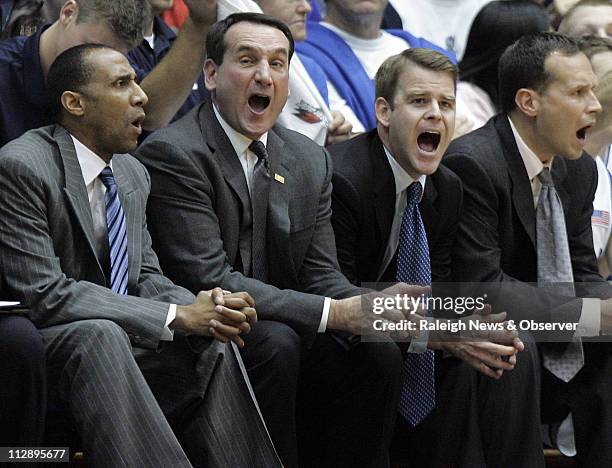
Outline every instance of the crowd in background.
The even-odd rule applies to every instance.
[[[112,286],[113,292],[171,303],[165,323],[153,323],[153,318],[147,317],[148,326],[163,330],[161,339],[145,346],[160,351],[174,320],[183,322],[181,304],[192,304],[190,307],[226,307],[240,316],[229,331],[217,318],[217,325],[208,325],[205,332],[196,332],[196,325],[185,325],[180,331],[186,335],[203,334],[219,342],[246,345],[235,362],[226,356],[224,359],[206,361],[222,368],[221,360],[226,367],[216,372],[224,377],[211,377],[213,371],[201,363],[197,364],[199,384],[214,381],[210,394],[222,401],[226,383],[236,384],[245,365],[251,381],[240,394],[245,399],[256,398],[262,410],[257,405],[238,408],[235,421],[243,417],[264,418],[241,436],[244,441],[258,441],[264,449],[236,453],[235,463],[247,463],[251,456],[251,466],[332,466],[329,462],[335,456],[329,448],[319,446],[320,455],[304,456],[305,452],[316,452],[317,441],[304,435],[318,431],[317,426],[299,411],[301,407],[314,408],[312,395],[307,392],[318,392],[322,400],[335,409],[336,395],[322,388],[321,380],[328,378],[340,390],[357,376],[343,374],[344,367],[367,376],[377,368],[379,385],[360,389],[364,394],[348,392],[346,405],[366,406],[375,400],[398,401],[402,417],[405,403],[399,379],[406,362],[384,347],[369,350],[355,359],[353,347],[358,328],[351,321],[360,305],[349,300],[358,296],[360,282],[401,281],[408,284],[429,284],[451,278],[457,282],[464,279],[451,272],[455,260],[467,277],[472,268],[484,273],[474,281],[495,282],[504,280],[508,267],[496,274],[486,275],[477,260],[449,253],[448,258],[436,256],[435,249],[450,251],[456,234],[471,238],[460,246],[467,255],[497,256],[501,265],[514,261],[519,249],[501,247],[513,225],[503,224],[504,199],[492,187],[488,201],[479,191],[495,185],[495,169],[481,174],[463,159],[464,153],[473,152],[477,161],[494,126],[500,132],[500,142],[512,136],[524,160],[532,139],[521,140],[524,131],[532,136],[571,125],[555,114],[552,127],[530,129],[528,122],[504,117],[521,113],[504,101],[503,82],[511,81],[502,71],[511,68],[509,60],[521,61],[506,51],[519,40],[553,31],[561,33],[546,40],[559,41],[554,47],[570,56],[585,54],[595,85],[577,90],[568,100],[589,99],[588,121],[580,117],[580,126],[571,131],[584,143],[580,150],[594,160],[596,177],[580,179],[588,163],[566,168],[577,186],[586,180],[597,180],[590,193],[592,202],[577,208],[582,192],[571,193],[575,200],[562,198],[567,218],[567,238],[574,274],[556,281],[573,283],[589,268],[590,254],[596,258],[598,271],[594,272],[609,281],[612,280],[612,2],[607,0],[121,0],[112,8],[97,0],[0,0],[0,178],[12,174],[16,182],[31,176],[28,167],[1,166],[2,159],[12,161],[11,152],[33,156],[30,164],[35,167],[38,141],[75,145],[79,165],[84,167],[75,117],[80,111],[76,100],[73,103],[63,97],[68,86],[77,86],[78,80],[92,79],[90,70],[70,79],[70,66],[77,67],[83,56],[65,57],[66,50],[84,43],[106,44],[128,57],[125,64],[107,50],[107,57],[114,65],[133,69],[134,77],[128,76],[126,86],[139,86],[141,94],[134,92],[130,106],[145,112],[135,111],[129,123],[139,131],[131,148],[129,144],[120,146],[121,134],[106,136],[105,145],[114,149],[105,162],[113,171],[125,170],[136,190],[146,192],[141,211],[146,205],[151,239],[146,226],[126,226],[128,243],[142,227],[142,246],[137,246],[146,261],[141,268],[152,277],[128,292],[127,282],[132,280],[126,263],[124,293]],[[49,426],[45,422],[48,401],[50,419],[55,424],[56,416],[66,410],[53,402],[57,396],[65,403],[71,396],[73,383],[90,377],[78,373],[81,344],[71,345],[69,356],[62,361],[57,356],[61,347],[80,333],[87,337],[88,346],[122,346],[124,335],[99,325],[69,336],[63,331],[54,334],[48,331],[81,320],[104,318],[123,326],[132,343],[140,343],[152,329],[131,328],[128,319],[111,307],[106,309],[113,299],[87,289],[69,289],[80,283],[96,283],[95,275],[71,257],[62,257],[67,248],[64,244],[74,242],[74,250],[92,248],[111,261],[100,262],[100,270],[115,274],[111,222],[106,225],[106,215],[95,219],[96,208],[101,213],[111,210],[111,202],[105,194],[115,193],[122,182],[85,181],[94,222],[90,235],[94,245],[71,238],[62,220],[49,218],[66,214],[66,211],[55,211],[62,202],[51,192],[56,182],[49,183],[39,173],[27,190],[44,201],[29,215],[42,214],[49,226],[27,217],[27,210],[21,206],[20,186],[0,182],[0,187],[12,195],[0,204],[15,202],[15,223],[24,215],[37,235],[51,239],[48,243],[62,259],[55,262],[53,254],[38,244],[29,249],[29,237],[8,241],[3,248],[0,240],[0,300],[17,298],[28,307],[45,297],[32,314],[0,315],[0,374],[17,383],[0,386],[0,446],[45,446],[45,430],[49,438]],[[426,153],[442,152],[449,146],[447,167],[433,170],[435,177],[425,169],[410,181],[421,181],[422,188],[416,199],[417,204],[432,197],[432,207],[443,212],[439,219],[423,207],[423,220],[416,219],[417,230],[409,231],[416,240],[421,226],[429,240],[428,266],[431,258],[431,267],[425,276],[401,275],[402,255],[415,258],[421,254],[414,250],[402,253],[404,227],[399,207],[410,203],[409,196],[400,191],[398,173],[392,160],[401,150],[403,134],[410,135],[411,128],[393,124],[392,114],[397,114],[394,94],[403,85],[400,78],[389,78],[407,62],[420,71],[410,79],[422,80],[441,94],[446,91],[444,79],[453,76],[450,99],[436,99],[442,125],[448,129],[430,129],[422,139],[420,134],[415,140],[421,148],[433,148]],[[263,114],[269,107],[279,111],[263,132],[251,131],[251,122],[227,111],[228,102],[239,108],[240,70],[231,73],[221,66],[231,50],[225,49],[231,33],[250,21],[285,34],[279,38],[254,30],[252,41],[284,45],[284,37],[291,37],[285,100],[276,97],[284,83],[275,74],[279,65],[270,58],[269,83],[273,83],[274,93],[250,95],[247,105]],[[580,456],[588,445],[589,457],[583,459],[605,467],[612,457],[611,441],[601,442],[596,434],[578,434],[586,424],[563,392],[562,404],[549,412],[556,415],[547,424],[544,441],[570,456]],[[283,237],[259,238],[258,223],[262,223],[257,200],[271,200],[278,185],[304,191],[290,194],[291,202],[263,208],[263,231],[275,229],[275,218],[322,215],[324,203],[314,207],[300,205],[308,189],[321,186],[321,196],[334,212],[316,221],[325,226],[312,235],[310,223],[304,221],[291,226],[291,246],[301,253],[281,254],[262,263],[255,246],[283,245]],[[396,408],[380,408],[377,415],[360,406],[364,418],[371,418],[363,433],[372,430],[392,445],[392,457],[407,458],[416,453],[422,462],[432,454],[412,446],[408,452],[401,447],[429,437],[430,425],[420,433],[413,430],[421,421],[411,422],[414,412],[404,417],[411,427],[382,428],[388,413],[396,413]],[[502,396],[513,395],[529,400],[529,390],[536,380],[530,369],[514,370],[515,378],[505,387],[491,388],[467,374],[453,381],[463,387],[437,389],[439,396],[466,389],[485,400],[493,392]],[[160,438],[179,454],[167,463],[175,463],[179,459],[186,466],[223,466],[231,459],[208,455],[194,458],[196,450],[188,445],[197,439],[194,428],[185,438],[178,438],[186,453],[181,452],[162,416],[151,410],[153,420],[164,420],[149,432],[143,429],[142,437],[150,437],[161,430]],[[481,227],[479,233],[466,233],[470,207],[483,216],[497,210],[500,247],[488,249],[484,232],[490,227],[476,217],[469,221]],[[481,422],[495,413],[497,401],[489,401],[490,406],[474,401],[464,406],[479,415],[478,429],[465,426],[466,435],[476,431],[485,439],[489,430],[491,439],[505,433],[494,425]],[[370,252],[378,237],[364,236],[369,224],[360,219],[367,214],[380,218],[381,211],[389,215],[385,222],[395,245],[383,243],[376,252]],[[364,439],[347,440],[343,435],[321,429],[330,444],[345,445],[352,457],[342,458],[340,455],[335,466],[350,466],[368,446]],[[486,460],[496,452],[502,460],[512,460],[510,447],[489,440],[482,444],[482,458],[462,457],[459,463],[465,466]],[[397,193],[379,191],[378,167],[359,152],[370,147],[376,156],[391,162],[385,175],[389,184],[396,183]],[[246,292],[244,296],[223,298],[223,292],[213,291],[209,305],[182,288],[172,289],[168,279],[162,279],[156,253],[164,273],[177,284],[195,293],[217,287]],[[97,104],[82,113],[100,112],[97,120],[93,116],[89,130],[95,136],[95,126],[125,118],[119,114],[106,114],[112,103]],[[300,178],[283,175],[283,167],[269,161],[267,152],[284,151],[296,155],[296,160],[284,163],[300,171]],[[240,158],[233,166],[218,167],[200,150],[200,146],[222,153],[235,151]],[[223,416],[213,410],[199,416],[188,427],[199,428],[200,419],[213,418],[214,422],[197,434],[214,434],[224,430]],[[586,238],[585,224],[574,224],[570,220],[590,211],[591,253],[581,252],[580,262],[574,250]],[[324,311],[321,319],[311,323],[288,317],[284,309],[295,307],[305,311],[310,307]],[[40,275],[39,263],[62,272],[62,291],[71,291],[64,296],[49,290],[58,287],[51,278]],[[543,183],[527,167],[535,203],[529,208],[535,220],[539,197],[544,199]],[[122,367],[123,376],[139,370],[126,347],[125,356],[101,365]],[[88,452],[117,461],[112,444],[98,441],[84,448]],[[360,181],[364,183],[363,193],[371,195],[373,189],[379,199],[391,200],[389,209],[371,206],[372,211],[359,192]],[[382,447],[380,453],[363,455],[363,466],[385,466],[389,447]],[[228,22],[234,13],[265,13],[287,27],[248,18]],[[22,285],[27,294],[20,295],[8,272],[16,275],[22,270],[19,280],[28,283],[24,271],[41,281],[28,287]],[[253,214],[236,221],[238,208],[225,206],[226,198],[237,197]],[[117,160],[110,161],[113,154],[134,153],[142,165],[137,162],[123,170]],[[328,425],[337,432],[359,425],[359,417],[336,422],[332,416]],[[258,304],[272,311],[258,325],[249,311],[253,308],[252,295]],[[97,297],[93,306],[103,309],[105,315],[99,317],[86,311],[87,305],[80,302],[79,295]],[[449,415],[449,422],[473,421],[454,407],[437,404]],[[240,139],[243,136],[266,134],[263,151]],[[278,273],[272,262],[286,262],[297,265],[297,273]],[[514,344],[508,346],[513,357],[523,352],[525,337],[513,336]],[[479,371],[495,380],[517,363],[511,359],[512,366]],[[63,376],[65,372],[75,380],[47,379],[46,363],[54,362],[53,372]],[[162,392],[166,407],[177,411],[183,400]],[[204,236],[223,254],[221,261],[200,245]],[[550,73],[532,87],[551,99],[546,87],[551,83]],[[287,422],[286,412],[296,413],[311,424],[297,429],[295,421]],[[533,271],[517,269],[513,277],[525,282],[533,282]],[[78,431],[94,431],[96,419],[76,422]],[[449,457],[461,450],[445,439],[439,446],[449,450]],[[324,368],[329,373],[317,374],[320,364],[327,356],[335,363]],[[353,353],[351,358],[339,357],[336,362],[336,345]],[[525,115],[530,115],[528,97],[516,104]],[[508,214],[509,220],[526,223],[518,209]],[[422,57],[417,52],[404,56],[406,50],[424,49],[436,52]],[[330,336],[329,342],[308,338],[310,332]],[[63,315],[63,308],[76,307],[83,315]],[[518,465],[538,458],[531,453],[516,459]],[[121,304],[128,309],[146,309],[148,303]],[[286,434],[300,434],[299,451]],[[72,422],[61,425],[61,430],[73,424],[78,408],[70,408]],[[100,247],[100,236],[109,236],[110,247]],[[450,375],[456,371],[439,364],[436,356],[436,372],[441,368]],[[597,334],[610,325],[603,319],[597,323]],[[608,411],[609,407],[597,401],[594,412]],[[532,407],[504,407],[508,411],[531,411]],[[64,136],[54,126],[58,121],[69,130]],[[533,421],[515,419],[513,424],[535,426]],[[13,258],[4,252],[11,249],[12,254],[23,251],[23,259]],[[330,167],[320,161],[328,161],[330,152],[334,167],[333,181]],[[74,393],[81,398],[78,405],[86,405],[87,393]],[[87,10],[97,22],[88,23],[82,12]],[[170,421],[173,430],[186,421],[175,419]],[[438,236],[435,222],[440,230],[440,243],[433,245],[432,237]],[[284,130],[286,127],[305,136],[303,140]],[[150,364],[147,357],[137,362],[141,369]],[[397,364],[397,382],[391,376],[393,363]],[[198,270],[198,261],[215,272]],[[531,355],[530,366],[539,366],[538,358]],[[476,451],[479,446],[466,441],[466,448]],[[323,417],[325,411],[313,411],[312,418]],[[332,260],[324,260],[329,247],[333,251]],[[258,182],[264,166],[268,179]],[[102,51],[80,51],[79,54],[104,54]],[[244,174],[244,184],[230,174]],[[216,356],[227,352],[203,348]],[[602,434],[611,435],[612,427],[601,428]],[[320,271],[337,270],[338,278]],[[478,179],[476,189],[465,180]],[[335,230],[335,244],[333,234],[324,230],[327,225]],[[277,354],[282,354],[291,364],[282,363]],[[376,271],[376,274],[364,271],[366,264]],[[433,204],[446,203],[447,212]],[[121,411],[130,412],[131,407],[118,405]],[[218,263],[230,262],[228,271]],[[304,162],[311,154],[317,162]],[[97,208],[96,190],[102,194]],[[584,440],[598,441],[592,448]],[[147,399],[146,391],[134,398]],[[194,344],[186,338],[185,350]],[[570,37],[568,46],[559,37]],[[41,135],[28,131],[43,128]],[[236,271],[248,278],[236,279]],[[582,387],[570,387],[567,395]],[[301,350],[302,339],[309,352]],[[130,19],[138,11],[139,21]],[[389,267],[398,264],[388,277]],[[598,297],[608,300],[607,291]],[[334,318],[344,317],[339,326]],[[268,437],[275,444],[267,448]],[[162,380],[156,383],[161,388],[166,384]],[[535,104],[533,115],[541,111]],[[541,255],[539,245],[533,255]],[[459,358],[459,350],[449,352]],[[369,392],[367,400],[357,400]],[[220,134],[228,135],[221,144]],[[20,262],[31,262],[29,266],[18,265]],[[594,305],[581,305],[583,311]],[[266,192],[255,192],[265,185]],[[605,454],[598,458],[591,451]],[[265,49],[271,57],[276,51]],[[109,31],[99,24],[111,25]],[[152,192],[147,206],[146,194]],[[253,330],[248,341],[244,335]],[[393,91],[385,95],[385,86]],[[358,215],[355,207],[364,207]],[[93,460],[99,467],[105,462]],[[192,135],[202,133],[202,140]],[[217,49],[211,49],[211,38]],[[406,62],[392,57],[405,57]]]

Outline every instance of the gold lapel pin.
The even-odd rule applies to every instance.
[[[282,184],[286,183],[285,182],[285,178],[282,176],[276,173],[275,172],[274,178],[276,181]]]

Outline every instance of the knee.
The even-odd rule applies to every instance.
[[[75,331],[79,336],[81,344],[88,348],[93,348],[111,350],[116,352],[122,349],[131,350],[131,347],[128,335],[119,325],[112,321],[101,319],[87,320],[74,322]]]
[[[262,321],[257,323],[253,331],[253,339],[246,338],[247,348],[251,345],[253,347],[259,363],[267,363],[271,364],[282,373],[299,367],[301,351],[301,340],[297,333],[290,327],[283,323],[271,321]]]
[[[361,343],[360,346],[365,346],[366,349],[364,361],[364,365],[368,366],[368,371],[370,375],[375,376],[381,383],[399,382],[401,374],[401,370],[403,361],[402,353],[399,347],[394,342],[379,342],[377,343]]]
[[[26,367],[33,368],[44,365],[45,360],[45,348],[42,337],[31,321],[26,318],[18,316],[9,316],[0,318],[0,366],[10,363],[19,363],[19,367]]]

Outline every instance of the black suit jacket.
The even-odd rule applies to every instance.
[[[338,252],[338,257],[343,273],[354,283],[375,282],[382,264],[394,217],[396,192],[394,176],[377,131],[373,130],[348,141],[333,146],[329,149],[334,165],[332,204],[333,215],[332,219]],[[419,205],[428,240],[433,281],[445,281],[451,277],[451,249],[460,216],[462,201],[461,181],[444,166],[431,176],[427,177],[423,197]],[[397,265],[393,261],[388,270],[394,273]],[[394,281],[394,274],[383,280]]]
[[[211,102],[206,102],[170,126],[152,134],[138,150],[135,156],[150,170],[152,189],[148,204],[148,220],[155,247],[165,273],[175,281],[193,291],[219,286],[232,291],[248,291],[256,300],[259,317],[283,322],[289,325],[309,343],[315,338],[323,307],[324,296],[340,298],[359,293],[339,271],[331,222],[331,161],[326,151],[302,135],[279,126],[269,131],[267,145],[272,177],[268,202],[267,233],[268,284],[246,277],[242,272],[242,263],[250,260],[250,233],[245,232],[244,220],[250,211],[250,197],[241,164],[227,136],[214,115]]]
[[[537,266],[535,212],[530,182],[506,115],[498,115],[490,120],[485,126],[452,142],[443,160],[444,164],[455,172],[462,179],[464,190],[464,208],[453,252],[452,268],[454,280],[498,283],[502,289],[498,290],[498,305],[507,310],[513,319],[534,318],[542,321],[565,320],[575,322],[579,320],[582,300],[573,300],[547,293],[526,284],[526,282],[537,283]],[[552,177],[564,209],[572,265],[577,295],[604,298],[612,297],[612,288],[599,275],[593,247],[591,225],[592,203],[597,184],[597,172],[595,163],[588,155],[584,155],[575,161],[556,156],[552,166]]]

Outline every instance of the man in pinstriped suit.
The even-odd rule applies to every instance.
[[[141,164],[125,153],[136,146],[147,97],[134,80],[135,74],[122,53],[101,45],[82,45],[62,53],[51,68],[47,81],[61,124],[29,131],[0,150],[0,188],[5,198],[0,209],[0,270],[7,293],[31,307],[30,317],[40,330],[45,342],[51,397],[66,406],[82,438],[87,458],[93,466],[236,466],[281,466],[245,377],[235,344],[243,345],[240,333],[248,333],[256,318],[253,300],[247,293],[224,294],[220,289],[195,297],[163,276],[153,252],[144,214],[149,188],[149,176]],[[110,279],[115,270],[107,232],[115,227],[106,223],[105,186],[98,175],[111,168],[126,223],[121,233],[127,238],[127,295],[112,292]]]

